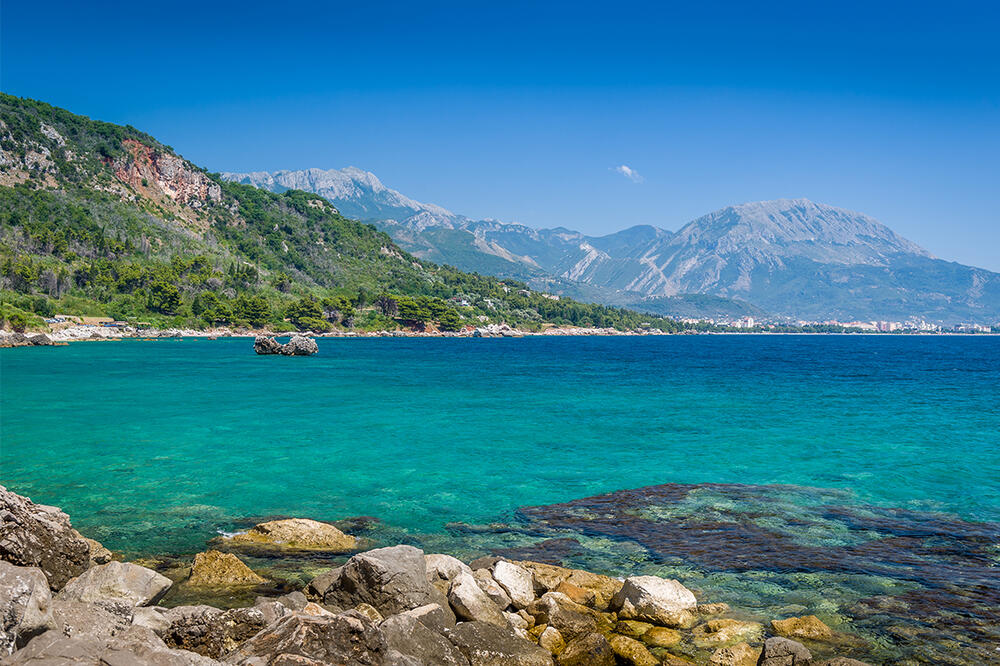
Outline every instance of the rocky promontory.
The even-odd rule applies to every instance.
[[[256,598],[254,605],[225,609],[202,604],[166,608],[157,604],[175,583],[150,568],[114,560],[99,564],[90,555],[100,551],[72,528],[66,515],[53,507],[41,506],[0,486],[0,664],[101,664],[321,666],[325,664],[415,666],[425,663],[458,666],[639,666],[707,664],[718,666],[855,666],[863,663],[841,657],[825,661],[815,660],[807,643],[833,640],[833,633],[814,616],[774,621],[770,627],[731,617],[727,604],[703,602],[679,581],[652,576],[617,578],[536,562],[485,556],[468,564],[446,554],[428,554],[407,544],[356,552],[341,566],[319,573],[303,590]],[[339,551],[361,543],[323,522],[295,519],[265,523],[228,542]],[[178,585],[265,589],[264,578],[235,555],[212,550],[195,556],[188,578]]]

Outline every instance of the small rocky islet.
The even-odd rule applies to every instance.
[[[330,664],[415,666],[421,664],[527,666],[629,665],[636,666],[710,664],[718,666],[856,666],[864,663],[847,657],[813,658],[817,645],[824,654],[835,653],[841,637],[814,616],[786,618],[763,624],[733,617],[727,604],[702,601],[679,581],[655,576],[634,576],[623,579],[532,561],[485,557],[466,563],[445,554],[428,554],[408,544],[358,551],[367,544],[329,524],[306,519],[269,520],[243,533],[219,538],[212,549],[194,556],[187,578],[178,584],[193,590],[268,590],[267,580],[238,557],[242,549],[289,549],[300,552],[353,553],[343,565],[323,571],[301,590],[256,597],[252,606],[220,608],[205,604],[165,607],[157,604],[175,583],[153,569],[112,559],[110,551],[74,530],[65,512],[40,504],[0,487],[0,664],[143,664],[193,666],[217,664],[308,666]]]

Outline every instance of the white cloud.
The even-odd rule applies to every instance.
[[[623,164],[613,168],[614,171],[622,175],[636,183],[640,183],[644,182],[644,178],[636,171],[627,165]]]

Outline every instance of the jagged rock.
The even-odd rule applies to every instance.
[[[692,592],[675,580],[651,576],[637,576],[626,579],[621,589],[612,600],[611,606],[622,619],[636,619],[667,627],[680,627],[691,626],[695,620],[694,611],[698,604]]]
[[[546,592],[558,590],[559,585],[565,582],[594,593],[593,608],[600,611],[606,610],[614,597],[623,586],[622,581],[586,571],[561,567],[553,565],[529,561],[520,561],[515,563],[532,573],[536,595],[540,596]]]
[[[505,589],[497,583],[497,582],[492,576],[489,569],[478,569],[473,571],[473,577],[479,585],[482,590],[493,602],[496,606],[502,610],[507,608],[511,605],[511,600]]]
[[[758,662],[759,666],[810,666],[812,662],[812,654],[805,646],[798,642],[784,637],[772,637],[765,641],[762,653]]]
[[[814,615],[788,618],[784,620],[772,620],[771,625],[775,633],[781,636],[789,638],[801,638],[813,640],[822,640],[831,638],[834,634],[831,628]]]
[[[323,599],[328,591],[340,583],[339,582],[343,567],[337,567],[320,574],[314,577],[306,587],[306,594],[313,598]]]
[[[213,586],[254,585],[266,583],[265,579],[255,573],[235,555],[214,550],[196,554],[187,584],[193,586]]]
[[[335,578],[329,580],[323,593],[325,603],[343,608],[351,608],[360,603],[368,603],[386,616],[438,601],[441,597],[427,580],[424,555],[421,550],[406,544],[376,549],[355,555],[340,569]]]
[[[653,656],[645,646],[640,642],[636,640],[622,635],[612,634],[609,640],[609,643],[619,663],[632,666],[659,666],[660,660]]]
[[[447,629],[454,627],[456,623],[456,619],[454,614],[450,607],[445,607],[436,603],[432,603],[413,609],[404,612],[400,614],[415,618],[416,619],[435,632],[442,633]]]
[[[614,651],[606,638],[602,634],[590,633],[576,638],[568,642],[566,647],[557,660],[558,666],[615,666],[616,661]]]
[[[45,575],[52,590],[59,590],[72,578],[82,573],[89,565],[89,545],[71,526],[67,515],[55,507],[37,504],[0,486],[0,559],[19,566],[40,568]]]
[[[54,627],[69,637],[85,635],[101,638],[109,638],[123,632],[133,625],[133,607],[129,602],[115,601],[107,601],[92,603],[77,601],[67,601],[56,599],[52,605]]]
[[[254,342],[254,351],[260,355],[281,354],[282,345],[273,337],[257,336]]]
[[[385,619],[379,611],[367,603],[362,603],[355,606],[354,610],[367,618],[377,625],[381,623]]]
[[[33,640],[23,649],[17,652],[5,662],[5,666],[180,666],[218,666],[218,662],[191,652],[170,649],[150,629],[134,626],[110,639],[87,635],[68,637],[58,630],[51,630]]]
[[[403,655],[416,659],[420,664],[436,664],[444,666],[468,666],[468,660],[457,647],[442,635],[432,630],[415,618],[404,614],[399,614],[386,619],[379,626],[389,648],[395,650]]]
[[[89,549],[89,558],[90,566],[105,564],[113,560],[113,553],[99,542],[93,539],[82,537],[87,542]]]
[[[274,600],[283,605],[290,610],[302,610],[309,602],[305,595],[300,591],[294,591],[275,598]]]
[[[461,572],[472,574],[471,568],[456,558],[442,554],[426,554],[425,563],[428,580],[433,585],[446,594],[452,580]]]
[[[446,636],[461,652],[472,666],[552,666],[552,657],[550,652],[516,635],[511,628],[480,621],[471,621],[459,624],[446,632]]]
[[[518,609],[525,609],[535,600],[533,575],[526,569],[516,564],[503,560],[499,560],[494,565],[492,571],[492,577],[506,592],[513,606]]]
[[[297,612],[284,616],[258,633],[225,658],[224,663],[245,666],[320,666],[326,664],[336,664],[346,666],[380,666],[389,651],[384,636],[367,618],[351,612],[327,616],[312,616]]]
[[[53,346],[53,342],[47,335],[43,334],[37,334],[27,338],[28,343],[32,346]]]
[[[841,657],[837,657],[832,659],[821,662],[816,666],[871,666],[871,664],[850,658]]]
[[[754,642],[759,641],[763,634],[763,625],[755,622],[749,622],[732,619],[713,619],[695,627],[692,631],[693,638],[696,645],[700,647],[712,647],[744,641]]]
[[[479,583],[472,575],[462,572],[452,581],[448,596],[448,600],[457,617],[462,620],[471,621],[477,620],[503,627],[509,626],[499,608],[482,589]]]
[[[567,581],[563,581],[556,587],[554,591],[564,594],[576,603],[587,606],[593,607],[596,603],[596,596],[594,591],[580,587]]]
[[[732,646],[719,648],[714,651],[708,663],[712,666],[756,666],[761,653],[761,649],[756,649],[744,642]]]
[[[538,641],[539,646],[543,647],[555,656],[559,656],[566,647],[566,643],[560,632],[554,627],[546,626],[539,636]]]
[[[537,624],[544,624],[556,627],[567,641],[571,641],[579,636],[600,631],[608,634],[613,628],[613,624],[597,612],[584,606],[577,604],[561,593],[555,592],[548,592],[530,606],[528,611],[535,619]]]
[[[108,564],[92,567],[76,578],[67,583],[57,596],[58,600],[92,602],[111,600],[125,601],[135,606],[151,605],[163,597],[172,584],[170,580],[154,571],[135,564],[112,561]]]
[[[246,532],[233,535],[219,541],[233,547],[249,547],[266,549],[335,552],[347,552],[358,548],[358,539],[344,533],[333,525],[309,519],[294,518],[266,522],[257,525]]]
[[[273,338],[262,336],[256,336],[254,344],[254,350],[257,354],[264,355],[278,354],[289,356],[300,355],[304,356],[318,353],[318,346],[315,340],[297,335],[292,337],[290,341],[283,345],[279,343]]]
[[[22,646],[33,637],[55,627],[51,605],[52,601],[47,580],[42,570],[36,567],[20,567],[0,560],[0,656],[9,654],[15,649]]]
[[[195,606],[191,607],[177,607],[167,612],[166,616],[170,621],[170,626],[161,636],[168,646],[184,649],[217,659],[231,651],[255,635],[266,626],[266,618],[262,609],[256,607],[232,609],[225,611],[208,606]]]
[[[0,331],[0,348],[11,347],[20,347],[29,345],[28,339],[23,333],[15,332],[3,334],[4,332]]]

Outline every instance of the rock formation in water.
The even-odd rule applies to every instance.
[[[295,335],[287,344],[280,344],[274,337],[256,336],[254,344],[254,351],[260,355],[271,355],[302,356],[315,355],[318,351],[318,346],[315,340],[301,336]]]

